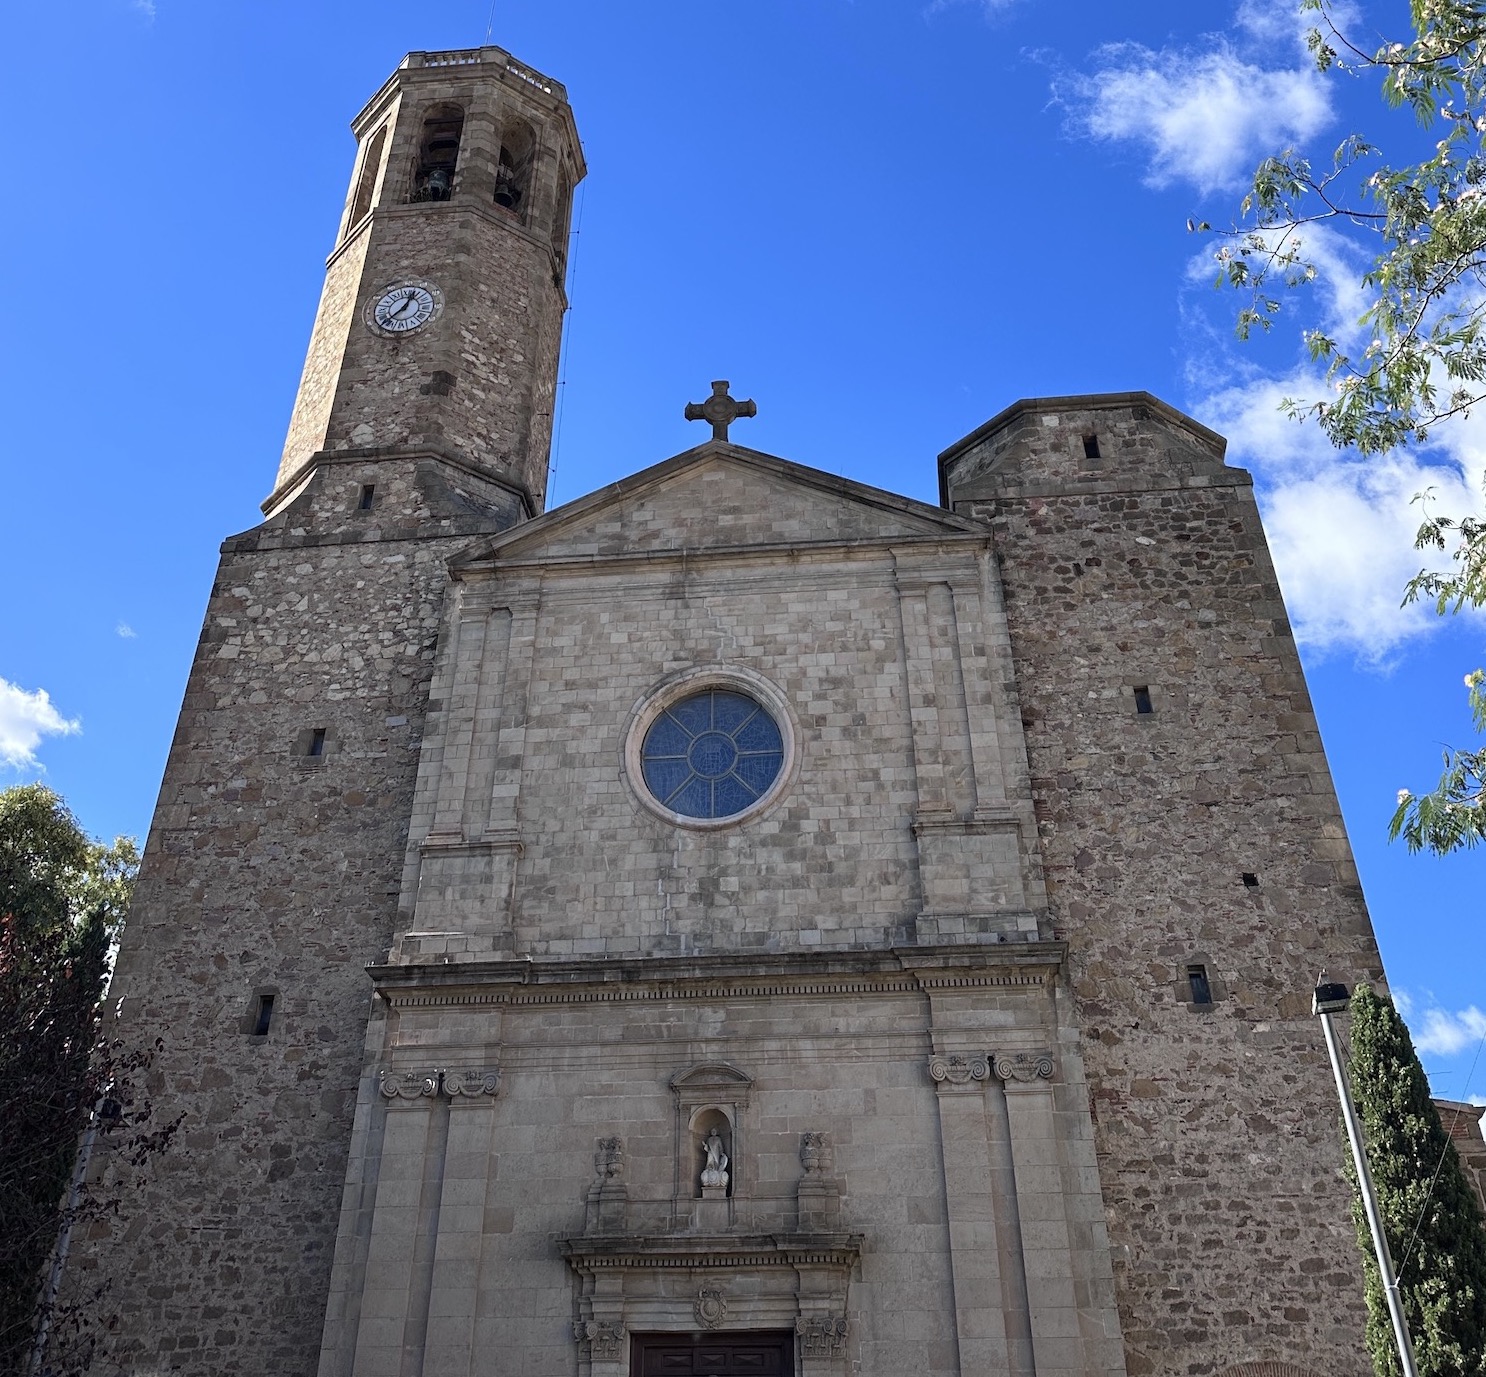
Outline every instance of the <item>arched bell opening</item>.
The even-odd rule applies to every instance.
[[[568,246],[571,210],[574,188],[572,176],[565,164],[559,172],[551,245],[556,261],[559,278],[565,268]]]
[[[517,120],[503,129],[500,148],[497,158],[493,199],[498,206],[525,218],[530,189],[531,170],[535,148],[535,138],[531,127]]]
[[[449,200],[453,191],[464,121],[464,111],[457,106],[438,106],[426,115],[423,123],[409,201],[414,203]]]
[[[383,124],[366,140],[351,210],[347,223],[347,230],[360,222],[371,209],[381,166],[383,153],[388,133],[388,125]]]

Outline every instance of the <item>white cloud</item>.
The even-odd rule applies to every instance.
[[[1214,331],[1211,348],[1195,350],[1188,374],[1196,413],[1229,438],[1228,461],[1253,472],[1270,547],[1298,641],[1315,651],[1351,653],[1371,663],[1384,661],[1410,641],[1438,633],[1444,625],[1428,602],[1401,606],[1405,584],[1424,567],[1449,568],[1447,556],[1413,548],[1423,513],[1414,495],[1432,489],[1431,510],[1456,516],[1480,510],[1486,467],[1486,407],[1436,426],[1427,445],[1373,457],[1334,448],[1316,422],[1290,420],[1280,405],[1287,397],[1303,401],[1326,397],[1330,389],[1322,371],[1307,361],[1280,375],[1257,371]],[[1367,337],[1358,324],[1368,304],[1360,282],[1366,266],[1363,249],[1328,227],[1311,227],[1301,251],[1317,270],[1314,280],[1285,306],[1321,328],[1354,358],[1362,355]],[[1212,303],[1213,260],[1206,254],[1189,262],[1187,281]],[[1222,308],[1237,309],[1230,294]]]
[[[1309,262],[1316,270],[1310,282],[1298,287],[1284,307],[1290,314],[1305,306],[1325,325],[1325,330],[1355,354],[1365,347],[1367,340],[1360,335],[1358,323],[1371,303],[1361,282],[1370,265],[1368,250],[1376,248],[1348,238],[1330,225],[1318,224],[1285,235],[1284,248],[1293,251],[1301,262]],[[1214,248],[1205,248],[1188,261],[1185,278],[1189,285],[1205,287],[1209,298],[1219,273],[1219,254],[1234,247],[1233,237],[1219,237]],[[1236,293],[1223,297],[1225,305],[1238,303]],[[1289,316],[1279,317],[1284,324]]]
[[[1319,377],[1302,374],[1227,387],[1206,397],[1196,409],[1210,425],[1229,437],[1229,462],[1254,472],[1268,540],[1298,641],[1316,650],[1353,653],[1368,661],[1381,661],[1409,640],[1439,632],[1443,623],[1429,604],[1400,605],[1404,586],[1424,565],[1444,562],[1412,548],[1422,511],[1412,500],[1416,493],[1433,488],[1435,510],[1457,514],[1478,509],[1486,461],[1486,416],[1440,428],[1440,443],[1425,451],[1366,457],[1333,448],[1315,423],[1296,423],[1280,411],[1283,398],[1321,395],[1325,385]]]
[[[1010,9],[1023,0],[932,0],[924,14],[937,13],[962,3],[975,3],[988,18]]]
[[[133,628],[126,622],[120,622],[116,627],[116,633],[120,638],[129,639],[133,639],[137,638],[137,634]]]
[[[44,736],[73,734],[81,730],[80,721],[66,719],[55,709],[45,689],[26,691],[0,677],[0,762],[13,769],[29,769],[38,764],[35,753]]]
[[[1468,1097],[1466,1102],[1476,1106],[1486,1107],[1486,1096],[1477,1094],[1473,1094]]]
[[[1310,60],[1306,39],[1308,33],[1318,27],[1319,16],[1315,11],[1304,9],[1294,0],[1287,4],[1274,5],[1270,0],[1240,0],[1235,17],[1237,26],[1255,40],[1272,45],[1288,41],[1298,55]],[[1356,28],[1359,15],[1355,6],[1348,0],[1335,0],[1326,7],[1331,19],[1337,28],[1348,31]]]
[[[156,5],[153,0],[131,0],[131,7],[145,16],[147,20],[153,22],[157,13]]]
[[[1185,181],[1204,193],[1241,186],[1263,156],[1312,137],[1332,120],[1329,90],[1305,50],[1302,34],[1307,26],[1296,8],[1278,10],[1246,0],[1238,8],[1234,35],[1209,37],[1202,46],[1154,49],[1132,42],[1105,46],[1094,53],[1091,71],[1065,74],[1055,85],[1055,95],[1068,111],[1070,126],[1081,135],[1100,141],[1132,143],[1143,148],[1147,157],[1146,183],[1158,188]],[[1243,40],[1259,54],[1273,53],[1279,40],[1293,52],[1292,65],[1266,63],[1256,55],[1252,60],[1234,40]]]
[[[1486,1038],[1486,1014],[1473,1005],[1457,1012],[1451,1012],[1435,1007],[1425,1011],[1419,1026],[1409,1025],[1416,1050],[1424,1055],[1452,1056],[1476,1045]]]

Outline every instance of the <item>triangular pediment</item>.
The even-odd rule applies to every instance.
[[[721,1090],[738,1091],[749,1089],[753,1084],[753,1078],[729,1063],[723,1062],[706,1062],[694,1066],[673,1076],[670,1083],[673,1089],[679,1092],[691,1090],[717,1091]]]
[[[709,442],[514,528],[455,561],[455,569],[485,562],[609,558],[670,552],[769,546],[913,541],[983,533],[985,528],[939,508],[769,455],[721,442]]]

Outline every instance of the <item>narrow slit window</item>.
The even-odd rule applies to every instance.
[[[1200,963],[1187,966],[1187,973],[1192,1005],[1211,1005],[1213,1001],[1211,989],[1206,967]]]
[[[1138,715],[1148,715],[1154,712],[1149,686],[1134,686],[1133,691],[1136,711]]]
[[[253,1029],[253,1036],[266,1036],[270,1029],[275,999],[273,994],[265,993],[258,996],[256,1013]]]
[[[1101,458],[1098,438],[1096,434],[1084,435],[1082,440],[1084,457],[1090,459]]]
[[[323,757],[325,753],[327,728],[314,728],[311,734],[306,753],[311,758]]]
[[[375,493],[375,484],[362,484],[360,490],[358,501],[358,511],[370,511],[374,505]]]

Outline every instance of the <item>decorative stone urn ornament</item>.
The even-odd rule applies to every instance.
[[[619,1181],[624,1175],[624,1152],[622,1140],[619,1136],[609,1136],[598,1140],[595,1158],[595,1167],[596,1175],[600,1182]]]

